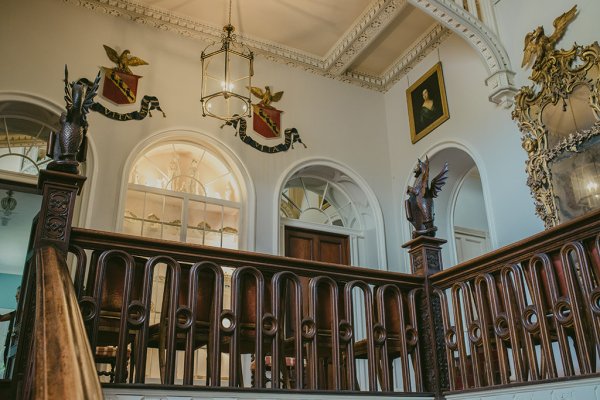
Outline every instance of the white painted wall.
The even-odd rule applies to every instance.
[[[540,231],[543,225],[535,215],[524,171],[525,152],[521,149],[519,132],[509,112],[487,101],[489,90],[483,85],[488,74],[480,58],[471,47],[454,34],[446,40],[384,95],[270,62],[259,56],[256,60],[254,85],[286,91],[280,105],[284,110],[283,127],[297,127],[308,150],[300,146],[283,154],[269,155],[260,153],[239,141],[231,129],[220,130],[218,121],[201,117],[199,100],[200,76],[200,53],[206,44],[128,21],[94,12],[56,0],[4,0],[0,14],[0,52],[4,55],[0,64],[0,91],[18,91],[33,94],[62,105],[63,65],[69,64],[72,78],[92,77],[100,65],[110,66],[101,44],[128,49],[149,62],[151,66],[137,67],[136,72],[143,76],[139,92],[158,96],[167,115],[164,119],[158,115],[141,122],[115,122],[94,113],[90,117],[90,136],[97,154],[95,178],[84,190],[95,190],[90,202],[89,227],[113,231],[116,226],[119,189],[125,161],[136,144],[156,133],[179,129],[198,131],[218,138],[245,164],[256,190],[256,243],[247,249],[276,254],[273,227],[276,223],[278,205],[273,200],[277,182],[288,168],[307,158],[328,158],[347,166],[368,182],[383,210],[389,270],[407,271],[404,253],[399,247],[411,237],[403,208],[404,194],[417,158],[457,144],[473,158],[481,174],[483,193],[488,205],[488,215],[493,247],[499,247]],[[495,4],[501,38],[512,61],[518,84],[525,83],[528,72],[519,70],[524,35],[543,22],[550,32],[552,20],[572,5],[573,1],[543,0],[503,0]],[[415,145],[410,144],[405,89],[439,60],[443,63],[450,114],[450,119]],[[600,1],[581,0],[579,16],[569,29],[563,41],[569,47],[572,42],[589,43],[600,36],[600,29],[595,20],[600,13]],[[132,111],[135,107],[120,107],[120,111]]]
[[[150,66],[137,68],[135,72],[143,76],[138,93],[158,96],[168,118],[163,118],[158,114],[141,122],[115,122],[94,113],[90,115],[90,136],[98,153],[97,174],[94,184],[98,189],[89,207],[93,207],[90,226],[97,229],[111,230],[115,228],[119,185],[125,161],[136,144],[153,134],[169,130],[184,129],[199,131],[218,138],[245,163],[256,188],[256,244],[247,248],[261,252],[274,253],[272,231],[279,205],[272,202],[277,180],[289,166],[309,157],[328,158],[349,166],[368,182],[381,203],[385,214],[391,207],[390,177],[383,95],[378,93],[321,77],[258,57],[255,64],[256,75],[253,84],[257,86],[269,85],[286,93],[279,105],[285,112],[283,119],[284,127],[296,127],[308,149],[299,146],[285,153],[271,155],[262,153],[242,143],[230,128],[219,130],[219,121],[202,117],[200,110],[200,53],[207,43],[182,37],[57,1],[39,0],[8,0],[3,3],[0,18],[0,53],[8,55],[0,65],[0,90],[27,91],[61,104],[63,93],[62,77],[65,62],[69,65],[71,80],[84,76],[92,79],[99,66],[111,66],[101,45],[125,48],[149,62]],[[132,111],[136,106],[119,108],[120,112]]]
[[[473,229],[485,232],[488,232],[487,215],[486,217],[485,202],[483,195],[481,181],[477,172],[473,170],[466,176],[459,189],[454,210],[454,226]]]
[[[459,144],[474,160],[481,174],[483,193],[490,210],[489,220],[493,246],[502,246],[528,236],[542,229],[542,224],[534,214],[534,208],[526,182],[524,167],[526,153],[521,149],[519,133],[515,123],[511,120],[509,110],[502,109],[487,100],[488,90],[484,85],[487,72],[479,57],[472,48],[456,35],[452,35],[439,46],[439,56],[444,72],[450,119],[413,146],[410,142],[410,133],[407,113],[399,110],[406,110],[406,89],[432,66],[438,62],[438,51],[432,52],[408,74],[408,79],[401,80],[397,85],[385,94],[389,141],[391,154],[398,149],[409,149],[404,157],[390,157],[393,174],[393,186],[396,220],[402,221],[399,225],[401,242],[409,240],[409,231],[401,204],[410,174],[417,157],[434,154],[441,149]],[[446,222],[438,222],[438,227]]]

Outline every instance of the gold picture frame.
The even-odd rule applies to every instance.
[[[407,89],[406,93],[411,135],[411,140],[413,144],[420,140],[444,122],[449,119],[449,115],[443,75],[441,62],[438,62],[419,79]]]

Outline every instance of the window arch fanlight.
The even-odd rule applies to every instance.
[[[360,218],[352,201],[346,193],[335,183],[322,177],[300,176],[287,181],[281,194],[280,205],[281,216],[289,219],[324,225],[343,227],[361,230]]]
[[[241,195],[239,183],[231,168],[217,153],[206,147],[195,143],[176,141],[166,142],[162,141],[148,148],[136,158],[129,173],[122,229],[126,233],[147,237],[236,249],[239,247],[239,230],[241,218]]]
[[[20,101],[1,101],[0,106],[0,171],[29,176],[37,176],[40,170],[45,168],[51,159],[46,156],[47,142],[51,131],[58,129],[58,116],[51,112],[37,105]]]

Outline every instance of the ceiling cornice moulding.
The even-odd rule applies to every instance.
[[[295,67],[320,75],[374,90],[385,91],[408,71],[407,67],[422,59],[432,48],[427,47],[436,45],[446,36],[440,34],[444,29],[438,25],[423,36],[399,59],[383,74],[375,77],[348,70],[351,62],[389,25],[408,2],[407,0],[374,0],[356,21],[324,57],[297,50],[272,42],[240,34],[240,39],[257,53],[263,55],[269,60]],[[164,31],[172,32],[184,36],[210,42],[221,40],[222,28],[209,25],[172,12],[141,4],[133,0],[62,0],[63,2],[75,5],[97,12],[121,18]]]
[[[437,23],[436,23],[425,33],[406,51],[399,57],[394,62],[381,76],[374,76],[361,73],[357,71],[348,71],[344,76],[348,82],[380,91],[384,93],[409,72],[432,51],[436,49],[452,32],[448,29]]]
[[[325,66],[331,74],[338,75],[344,73],[364,48],[374,40],[394,19],[407,4],[407,0],[375,0],[363,13],[352,26],[338,41],[328,53],[325,59]]]

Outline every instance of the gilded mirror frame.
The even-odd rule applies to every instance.
[[[527,182],[535,202],[535,213],[543,220],[545,227],[549,228],[563,222],[566,218],[560,216],[557,192],[552,174],[552,163],[570,155],[580,153],[596,136],[600,135],[600,46],[595,42],[588,46],[575,45],[569,50],[556,50],[547,48],[554,43],[540,43],[530,79],[534,84],[522,87],[515,97],[515,106],[512,116],[517,122],[522,135],[522,145],[529,156],[526,162]],[[596,119],[591,125],[581,129],[577,128],[575,113],[571,111],[576,129],[566,134],[552,136],[546,116],[552,117],[552,113],[543,113],[551,107],[558,106],[558,113],[568,111],[574,91],[582,88],[590,92],[586,100],[587,111]]]

